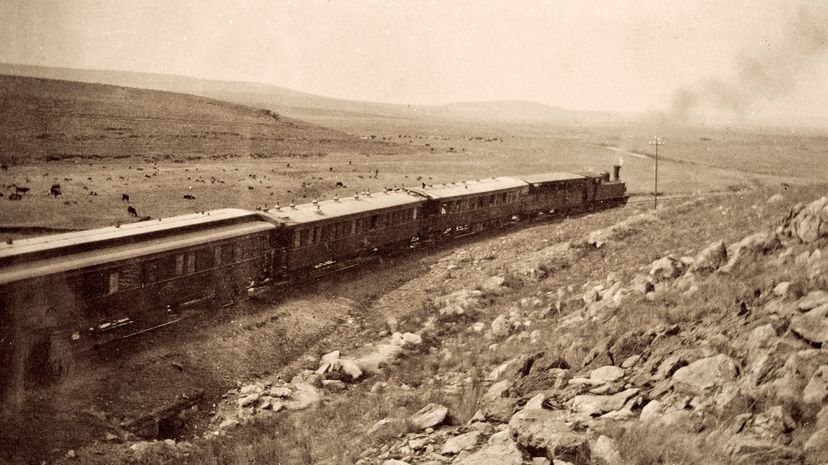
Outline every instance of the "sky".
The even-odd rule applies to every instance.
[[[574,109],[604,111],[662,111],[676,114],[719,113],[743,116],[828,117],[828,0],[709,0],[477,1],[389,0],[385,1],[171,0],[0,0],[0,62],[35,65],[176,74],[209,79],[255,81],[331,97],[391,103],[436,104],[462,101],[527,100]]]

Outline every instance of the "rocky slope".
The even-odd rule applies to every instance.
[[[379,298],[373,309],[386,320],[385,328],[360,347],[335,349],[323,343],[309,349],[308,355],[277,376],[241,384],[214,407],[209,428],[186,441],[134,442],[126,435],[124,444],[96,446],[68,454],[67,462],[212,463],[506,464],[738,463],[819,464],[828,462],[828,202],[823,185],[784,192],[762,189],[730,196],[699,198],[652,212],[631,208],[529,229],[459,248],[432,266],[430,272]]]

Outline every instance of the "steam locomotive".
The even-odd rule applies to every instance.
[[[568,214],[626,204],[625,184],[619,178],[620,167],[615,166],[612,175],[553,173],[511,177],[496,177],[363,194],[298,205],[278,206],[266,211],[222,209],[97,229],[0,243],[0,363],[5,373],[0,379],[0,400],[19,395],[22,387],[44,377],[44,366],[60,371],[60,356],[75,347],[117,334],[133,332],[168,318],[168,310],[198,303],[224,304],[244,296],[251,288],[276,283],[290,284],[326,268],[373,255],[409,248],[415,244],[479,232],[539,214]]]

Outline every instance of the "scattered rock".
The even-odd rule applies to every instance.
[[[592,454],[593,456],[602,460],[608,465],[623,465],[624,463],[619,452],[616,441],[606,436],[602,435],[601,434],[595,442],[592,448]]]
[[[806,405],[821,406],[828,398],[828,365],[821,365],[810,379],[803,391],[803,401]]]
[[[537,409],[524,409],[512,416],[509,422],[509,430],[512,436],[521,448],[528,451],[532,451],[533,455],[539,455],[538,452],[543,453],[549,460],[563,460],[575,464],[582,464],[587,465],[591,463],[591,453],[587,439],[583,434],[572,431],[566,422],[567,418],[565,412]]]
[[[776,236],[772,234],[763,232],[759,232],[744,238],[740,241],[731,245],[728,249],[728,262],[718,269],[720,272],[727,273],[731,272],[748,254],[767,254],[779,247],[780,243]]]
[[[781,282],[776,285],[773,290],[774,295],[780,297],[784,297],[788,294],[790,287],[791,283],[787,281]]]
[[[672,378],[678,385],[694,394],[701,394],[708,390],[719,387],[725,382],[734,380],[738,373],[738,368],[731,358],[723,354],[720,354],[715,356],[698,360],[688,365],[677,370]]]
[[[546,395],[543,393],[538,393],[533,397],[525,404],[524,409],[543,409],[543,403],[546,399]]]
[[[671,255],[668,255],[652,262],[649,273],[653,278],[655,282],[674,279],[681,275],[684,266],[682,262]]]
[[[828,198],[823,197],[812,202],[806,206],[800,203],[796,205],[792,208],[780,229],[780,234],[785,237],[794,238],[806,243],[811,243],[816,241],[821,237],[828,235]]]
[[[797,306],[799,310],[805,312],[828,303],[828,292],[820,290],[813,290],[815,291],[810,291],[807,295],[803,297],[798,301]]]
[[[369,436],[379,432],[386,432],[391,431],[403,433],[408,429],[408,422],[404,419],[386,417],[376,422],[365,434]]]
[[[768,198],[767,203],[770,204],[775,204],[784,201],[784,197],[781,194],[777,193]]]
[[[479,440],[481,433],[480,431],[471,431],[451,438],[446,441],[440,452],[442,455],[454,455],[464,450],[473,450]]]
[[[790,319],[790,329],[796,334],[807,341],[815,344],[822,345],[828,343],[828,303],[811,310],[803,315],[796,315]]]
[[[626,402],[638,394],[639,389],[635,388],[631,388],[613,395],[581,395],[575,396],[572,400],[572,410],[587,416],[596,416],[623,408]]]
[[[666,358],[659,366],[653,379],[658,380],[667,379],[671,377],[678,369],[687,365],[687,361],[680,355],[675,355],[675,354]]]
[[[492,336],[496,339],[505,339],[511,334],[512,330],[512,323],[508,321],[504,315],[499,315],[491,324],[491,330]]]
[[[769,441],[753,438],[738,437],[732,440],[728,446],[729,454],[734,463],[738,465],[768,464],[779,465],[792,465],[801,463],[801,453],[795,449],[775,444]]]
[[[453,465],[521,465],[523,462],[522,454],[515,443],[511,439],[507,431],[502,431],[490,437],[489,444],[476,452],[465,457],[453,463]]]
[[[624,369],[609,365],[595,369],[590,372],[590,379],[602,383],[610,383],[618,380],[624,376]]]
[[[245,407],[253,404],[259,400],[260,395],[255,393],[247,395],[241,398],[237,401],[239,407]]]
[[[414,429],[419,430],[424,430],[427,428],[432,428],[441,424],[445,419],[448,413],[448,408],[438,404],[430,403],[411,416],[407,419]]]
[[[710,244],[694,257],[693,264],[689,267],[689,271],[699,273],[712,273],[727,261],[727,248],[723,240],[719,240]]]
[[[803,450],[806,456],[807,463],[815,465],[828,463],[828,428],[823,427],[812,434],[805,444]]]
[[[393,459],[389,459],[382,462],[382,465],[410,465],[409,462]]]

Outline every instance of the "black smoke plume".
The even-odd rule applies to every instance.
[[[735,75],[728,78],[710,77],[690,86],[684,86],[674,93],[671,105],[672,115],[680,117],[690,116],[702,107],[709,107],[741,117],[746,116],[752,104],[767,101],[771,101],[791,93],[798,87],[798,81],[810,71],[820,65],[828,48],[828,0],[802,1],[787,20],[784,32],[778,39],[770,44],[765,43],[741,50],[735,58]]]

